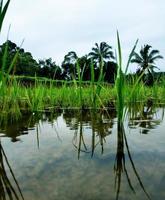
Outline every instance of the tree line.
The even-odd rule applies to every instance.
[[[7,71],[14,56],[18,51],[18,57],[15,65],[11,72],[11,73],[16,75],[33,76],[45,77],[56,80],[67,80],[78,79],[78,66],[83,81],[91,80],[91,65],[93,65],[94,76],[95,80],[97,80],[102,70],[104,81],[110,83],[114,83],[117,72],[117,65],[113,50],[111,46],[105,42],[101,42],[100,44],[96,43],[91,52],[85,55],[80,57],[73,51],[68,52],[64,57],[63,61],[61,66],[57,65],[55,61],[52,60],[52,58],[45,59],[35,60],[30,52],[27,52],[22,48],[19,47],[13,42],[9,40],[0,45],[0,59],[1,67],[4,59],[4,55],[6,55],[6,59],[5,70]],[[152,47],[149,45],[143,45],[139,53],[134,52],[131,62],[137,64],[137,68],[136,73],[138,76],[142,76],[143,81],[149,84],[153,84],[153,77],[154,71],[157,67],[155,61],[164,57],[160,55],[158,50],[152,50]]]

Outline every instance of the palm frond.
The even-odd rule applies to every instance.
[[[152,57],[149,61],[151,62],[149,63],[154,63],[155,61],[155,60],[159,59],[163,59],[163,56],[159,55]]]

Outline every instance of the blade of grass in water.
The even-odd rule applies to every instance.
[[[117,33],[117,37],[118,53],[118,69],[116,81],[115,83],[117,95],[117,110],[118,120],[121,121],[123,120],[123,116],[124,104],[124,82],[122,68],[122,58],[121,47],[119,35],[118,30]]]
[[[124,110],[125,96],[125,81],[126,73],[127,73],[130,62],[136,48],[138,41],[137,39],[129,56],[129,58],[126,66],[125,73],[123,73],[122,68],[122,57],[121,46],[120,39],[118,31],[117,32],[117,37],[118,54],[118,58],[117,62],[118,64],[118,69],[116,81],[115,86],[116,84],[117,100],[117,104],[118,116],[118,120],[121,121],[123,120],[126,114],[126,110]],[[131,94],[132,94],[134,90],[135,90],[138,83],[140,79],[138,79],[138,80],[133,86],[133,88]]]
[[[83,107],[82,93],[82,80],[83,74],[81,74],[80,67],[78,60],[77,59],[76,66],[78,75],[78,79],[79,91],[79,100],[81,108]]]
[[[128,68],[131,61],[133,55],[135,51],[136,47],[138,43],[138,39],[137,39],[133,48],[129,56],[129,59],[128,59],[125,71],[125,76],[127,74]]]

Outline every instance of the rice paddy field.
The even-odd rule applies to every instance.
[[[133,55],[137,44],[136,42],[130,54],[126,67],[123,67],[122,60],[122,52],[119,34],[117,31],[117,75],[114,84],[108,84],[104,82],[103,65],[102,56],[99,64],[100,72],[97,82],[95,79],[93,63],[90,67],[91,80],[85,83],[82,78],[82,73],[78,63],[76,65],[78,78],[71,81],[57,81],[42,79],[35,77],[32,82],[27,84],[20,81],[20,77],[16,77],[11,71],[15,66],[18,54],[16,53],[6,73],[5,69],[7,53],[4,53],[0,70],[0,199],[5,200],[17,200],[21,199],[26,200],[78,200],[146,200],[165,200],[165,132],[164,134],[165,122],[164,114],[165,106],[165,79],[160,82],[156,81],[154,85],[150,87],[146,86],[142,80],[143,72],[140,76],[131,78],[131,82],[127,80],[127,74],[132,55]],[[0,31],[10,0],[3,6],[2,0],[0,6]]]
[[[60,85],[54,81],[50,81],[40,82],[36,76],[34,83],[30,85],[24,85],[14,76],[3,76],[1,83],[0,108],[1,112],[0,117],[0,199],[22,199],[31,200],[50,199],[69,200],[80,199],[117,200],[121,199],[130,200],[146,199],[160,200],[164,200],[165,196],[164,190],[165,186],[165,152],[164,143],[165,145],[164,124],[165,86],[163,82],[150,87],[145,86],[139,79],[135,80],[133,84],[128,84],[119,64],[119,66],[118,74],[114,85],[105,84],[101,78],[96,82],[93,80],[87,83],[80,80],[73,80],[71,84],[64,80]]]

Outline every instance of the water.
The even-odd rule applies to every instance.
[[[99,111],[87,111],[71,110],[59,111],[53,114],[48,113],[44,113],[29,115],[24,115],[20,121],[16,123],[7,122],[1,125],[0,134],[1,138],[0,153],[0,199],[14,199],[37,200],[43,200],[47,199],[52,200],[109,200],[113,199],[128,200],[150,199],[157,200],[165,200],[165,129],[164,108],[144,107],[140,106],[130,109],[124,124],[120,130],[117,127],[117,123],[116,112],[114,108],[110,109],[108,113]]]

